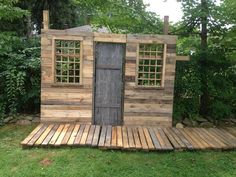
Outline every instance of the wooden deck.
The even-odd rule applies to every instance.
[[[21,143],[22,147],[44,147],[75,146],[81,146],[96,147],[104,149],[114,149],[135,150],[158,151],[185,150],[196,150],[217,149],[221,150],[232,149],[236,149],[236,127],[223,129],[215,128],[182,128],[184,129],[170,128],[149,127],[141,126],[103,126],[83,124],[39,124]]]

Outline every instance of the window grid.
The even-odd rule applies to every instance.
[[[55,78],[57,83],[80,83],[81,79],[80,78],[80,69],[81,61],[80,54],[81,50],[80,41],[70,40],[55,40],[55,61],[56,65],[55,72]]]
[[[162,83],[162,74],[163,60],[163,56],[164,44],[141,44],[140,43],[139,48],[138,68],[137,71],[138,75],[137,76],[137,83],[139,86],[152,87],[160,87]]]

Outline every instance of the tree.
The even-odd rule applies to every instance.
[[[222,4],[216,5],[215,0],[183,0],[182,2],[184,15],[183,19],[178,28],[171,32],[181,35],[180,41],[184,42],[185,47],[190,46],[192,61],[187,64],[177,64],[177,80],[176,84],[180,86],[176,86],[175,92],[179,95],[181,84],[186,82],[192,85],[187,86],[190,88],[181,94],[186,96],[181,99],[185,99],[191,89],[195,89],[199,88],[194,85],[197,77],[200,79],[200,92],[194,91],[201,95],[200,104],[200,114],[204,116],[210,116],[218,119],[227,118],[235,114],[234,108],[236,95],[235,88],[235,69],[231,67],[235,65],[235,57],[231,57],[235,50],[236,52],[233,41],[235,36],[234,29],[232,13],[230,12],[233,8],[226,8],[226,5]],[[187,76],[196,72],[196,68],[200,75],[198,77],[195,73],[192,79]],[[181,53],[185,52],[187,51],[182,50],[184,47],[179,48]],[[176,102],[180,102],[179,98],[176,98]],[[179,105],[177,105],[179,111],[180,110]],[[225,0],[231,2],[233,0]],[[194,107],[198,107],[197,103]],[[232,24],[229,27],[228,24]],[[190,37],[192,41],[189,41]],[[186,70],[188,72],[182,72]],[[191,98],[191,95],[187,98]]]

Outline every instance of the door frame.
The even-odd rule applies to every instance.
[[[95,104],[96,86],[96,52],[96,44],[99,43],[116,44],[123,44],[124,52],[122,62],[122,66],[121,70],[122,74],[121,83],[122,81],[121,100],[121,125],[123,125],[124,119],[124,101],[125,83],[125,67],[126,49],[126,43],[120,42],[112,42],[94,41],[93,44],[93,59],[94,57],[93,64],[93,75],[92,92],[92,118],[91,122],[94,126],[95,122]]]

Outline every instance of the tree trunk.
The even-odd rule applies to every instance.
[[[202,12],[201,21],[201,35],[200,33],[201,39],[201,46],[200,63],[201,81],[201,89],[202,93],[200,101],[200,114],[205,117],[208,113],[209,97],[208,87],[207,76],[207,50],[208,45],[207,42],[207,36],[208,30],[207,32],[208,14],[208,7],[207,0],[201,0],[201,14]]]

